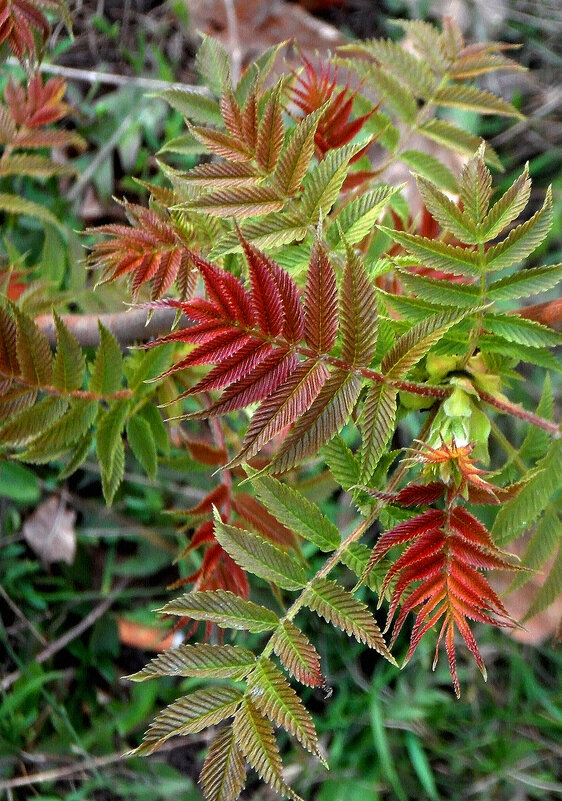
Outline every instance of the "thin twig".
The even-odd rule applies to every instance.
[[[14,602],[5,590],[0,583],[0,593],[5,601],[15,614],[24,624],[41,644],[44,648],[48,643],[45,639]]]
[[[226,12],[227,24],[229,35],[229,48],[231,56],[231,78],[233,86],[236,86],[240,78],[242,69],[242,53],[239,36],[238,26],[234,2],[234,0],[223,0]]]
[[[96,770],[101,767],[119,762],[124,759],[124,754],[120,753],[115,753],[109,755],[91,758],[78,763],[36,773],[11,779],[0,781],[0,791],[9,791],[14,788],[55,781],[84,772],[90,772]],[[173,750],[179,747],[185,747],[185,740],[178,739],[178,740],[164,744],[159,750],[161,753]]]
[[[86,70],[52,64],[42,63],[39,67],[40,71],[47,74],[59,75],[70,80],[80,81],[92,84],[98,83],[117,86],[129,86],[136,87],[153,92],[160,92],[170,89],[188,91],[208,95],[209,91],[206,87],[188,84],[172,82],[137,76],[128,76],[94,70]],[[6,60],[7,65],[19,66],[17,59],[11,57]]]
[[[127,585],[128,579],[121,579],[107,597],[77,624],[56,640],[51,643],[45,648],[35,657],[34,662],[40,664],[46,661],[59,651],[66,647],[68,644],[80,636],[107,612],[122,591]],[[22,671],[18,669],[4,677],[0,683],[0,689],[4,691],[8,689],[21,677]]]
[[[132,112],[124,117],[117,129],[98,152],[78,179],[67,193],[67,201],[72,202],[77,200],[88,185],[96,172],[100,167],[110,156],[129,126],[133,121],[135,114]]]
[[[126,348],[137,342],[144,342],[170,332],[177,313],[177,309],[154,309],[151,319],[147,322],[148,310],[140,308],[116,313],[92,314],[74,314],[62,315],[61,320],[74,335],[82,347],[97,347],[100,343],[100,336],[98,321],[114,335],[122,348]],[[46,337],[50,345],[54,347],[57,343],[55,321],[51,314],[37,316],[35,321],[41,331]],[[180,320],[180,324],[188,325],[188,320]]]

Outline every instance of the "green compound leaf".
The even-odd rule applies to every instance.
[[[287,590],[300,590],[306,583],[306,574],[303,567],[291,556],[257,535],[245,530],[234,527],[223,523],[217,515],[215,519],[215,536],[218,542],[234,560],[238,564],[244,569]]]
[[[312,503],[296,490],[272,477],[264,474],[252,479],[252,484],[260,500],[268,511],[280,522],[297,534],[314,543],[317,547],[326,552],[334,550],[339,546],[341,539],[338,528],[324,515],[316,505]]]
[[[209,621],[221,627],[249,631],[253,633],[260,633],[275,629],[279,623],[279,619],[275,613],[264,607],[243,599],[231,592],[222,590],[214,591],[200,591],[188,593],[168,603],[159,611],[163,613],[187,617],[200,621]]]
[[[152,753],[159,748],[172,736],[182,736],[199,732],[210,726],[215,725],[234,715],[243,697],[242,693],[238,690],[230,687],[214,687],[209,689],[198,690],[179,699],[165,708],[154,720],[145,734],[142,743],[129,755],[139,755]]]
[[[200,777],[200,781],[206,801],[236,801],[244,787],[246,776],[244,756],[236,741],[233,727],[229,725],[220,729],[210,746]]]
[[[479,289],[475,286],[457,284],[440,279],[434,279],[397,269],[396,271],[400,276],[400,280],[404,287],[418,297],[431,303],[446,305],[453,305],[466,307],[475,306],[479,299]]]
[[[309,751],[320,758],[320,754],[315,729],[312,719],[296,693],[288,683],[279,669],[270,661],[266,659],[260,659],[248,679],[248,691],[256,707],[271,720],[274,725],[279,726],[295,737]]]
[[[491,93],[471,86],[461,85],[452,85],[438,89],[434,96],[435,103],[452,108],[457,108],[477,112],[481,114],[495,114],[523,119],[519,111],[511,104]]]
[[[207,96],[201,92],[197,92],[190,90],[175,88],[171,88],[158,93],[158,96],[162,98],[191,122],[221,126],[223,122],[218,101]]]
[[[205,642],[193,645],[187,645],[183,644],[176,648],[168,649],[153,659],[140,671],[125,678],[134,681],[142,681],[164,675],[177,676],[189,676],[199,678],[228,678],[240,680],[255,666],[255,656],[251,651],[237,646],[227,645],[212,645]]]
[[[472,157],[482,142],[481,138],[470,133],[447,121],[435,118],[423,123],[418,130],[424,136],[465,156]],[[486,146],[484,155],[485,161],[496,169],[503,171],[503,166],[497,154],[490,146]]]
[[[343,630],[344,632],[377,651],[393,664],[397,664],[394,658],[390,653],[378,626],[372,614],[367,607],[350,593],[334,581],[323,579],[315,579],[311,584],[306,596],[306,606],[316,612],[328,622]]]

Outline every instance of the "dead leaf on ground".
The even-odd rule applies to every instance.
[[[28,545],[43,562],[48,563],[63,561],[71,565],[75,557],[76,545],[76,534],[74,526],[76,519],[75,511],[67,508],[63,500],[54,495],[42,502],[24,523],[22,529],[24,537]]]
[[[233,31],[228,25],[225,0],[187,0],[191,28],[210,35],[220,40],[227,49],[231,48],[235,40],[241,51],[242,67],[246,67],[269,47],[288,40],[295,42],[302,52],[313,54],[316,50],[333,49],[347,43],[347,39],[334,27],[314,17],[301,6],[279,0],[232,0],[236,19],[237,30]],[[286,49],[287,60],[295,66],[300,66],[300,59],[294,52],[294,48],[289,45]]]

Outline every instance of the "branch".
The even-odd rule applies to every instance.
[[[76,338],[82,347],[97,347],[100,342],[98,321],[111,331],[123,349],[131,346],[138,342],[144,342],[170,332],[177,312],[173,309],[157,309],[152,312],[152,316],[147,323],[148,311],[144,309],[134,309],[124,312],[97,314],[70,314],[61,316],[62,321]],[[41,331],[46,337],[50,345],[54,347],[57,342],[55,325],[53,316],[48,314],[36,317],[35,321]],[[190,325],[189,321],[183,320],[182,325]]]

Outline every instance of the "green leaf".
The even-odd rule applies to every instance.
[[[270,610],[264,607],[243,599],[229,591],[217,590],[215,591],[199,591],[188,593],[168,603],[159,611],[165,614],[171,614],[214,623],[221,627],[249,631],[253,633],[259,633],[275,629],[279,622],[278,617]]]
[[[423,123],[418,129],[418,132],[430,139],[452,150],[465,156],[472,157],[482,142],[481,138],[472,134],[445,120],[433,118]],[[496,169],[503,171],[503,166],[497,154],[488,144],[485,150],[485,161]]]
[[[288,683],[279,669],[269,660],[262,658],[257,663],[248,680],[248,690],[257,708],[271,720],[273,724],[279,726],[295,737],[308,751],[320,757],[315,729],[312,719],[296,693]]]
[[[46,431],[34,440],[23,453],[18,455],[21,460],[36,463],[45,463],[64,453],[76,442],[82,438],[92,425],[95,419],[97,411],[97,403],[81,399],[72,401],[68,411]]]
[[[257,535],[245,530],[222,523],[220,518],[215,517],[215,536],[218,542],[234,560],[238,564],[244,569],[287,590],[300,590],[306,583],[306,574],[303,567],[291,556]]]
[[[476,286],[454,283],[445,279],[435,279],[398,269],[396,271],[400,277],[400,281],[407,290],[418,297],[431,303],[467,307],[474,307],[478,302],[480,293]]]
[[[562,277],[562,264],[525,269],[503,278],[490,284],[487,290],[487,298],[495,301],[508,300],[531,296],[550,289],[558,284]]]
[[[436,188],[433,183],[422,177],[418,177],[417,182],[420,193],[428,210],[444,229],[450,232],[461,241],[468,244],[475,244],[482,241],[476,225],[469,216],[460,210],[458,206],[443,193]]]
[[[58,475],[58,480],[61,481],[73,474],[84,462],[88,457],[93,441],[93,435],[91,431],[88,431],[77,443],[74,448],[74,450],[66,466]]]
[[[273,635],[273,649],[285,669],[300,682],[309,686],[321,686],[324,682],[320,667],[320,658],[316,650],[303,633],[290,621],[284,620]]]
[[[149,754],[161,747],[170,737],[179,735],[183,736],[199,732],[208,727],[219,723],[235,714],[243,696],[239,690],[229,687],[215,687],[208,689],[201,689],[179,699],[165,708],[154,720],[144,736],[142,743],[128,755]]]
[[[372,57],[391,74],[398,77],[401,82],[407,86],[410,91],[419,97],[426,98],[432,95],[436,87],[436,77],[427,63],[419,59],[399,43],[388,39],[372,39],[353,47],[354,50],[364,51]]]
[[[124,678],[134,681],[142,681],[160,676],[187,676],[199,678],[229,678],[237,680],[241,680],[256,663],[255,655],[245,648],[229,645],[212,645],[205,642],[193,645],[184,645],[166,650],[150,661],[147,666],[140,671]]]
[[[263,185],[258,186],[240,186],[212,191],[194,200],[184,204],[180,208],[205,213],[215,216],[236,216],[237,218],[250,217],[282,210],[285,205],[285,200],[279,196],[278,191],[274,188]]]
[[[114,403],[110,409],[102,418],[98,426],[96,441],[96,451],[101,469],[103,493],[107,503],[111,505],[115,494],[123,478],[124,470],[124,447],[122,439],[122,433],[130,408],[130,401],[122,400]]]
[[[318,110],[297,124],[290,134],[288,141],[281,153],[273,177],[274,181],[281,193],[287,197],[291,197],[299,191],[303,178],[307,171],[314,152],[314,138],[322,110]]]
[[[276,212],[263,216],[259,221],[251,221],[241,226],[243,237],[259,248],[266,249],[283,246],[304,238],[308,230],[302,219],[292,213],[280,212]],[[215,259],[231,253],[241,252],[242,248],[238,234],[234,232],[230,232],[223,237],[210,253],[210,258]]]
[[[355,70],[371,87],[375,89],[385,102],[392,106],[397,116],[406,123],[411,123],[415,119],[418,109],[416,99],[413,93],[388,71],[362,59],[336,59],[337,63]],[[350,45],[351,49],[355,49],[356,45]]]
[[[220,729],[211,744],[201,772],[200,781],[206,801],[236,801],[244,787],[246,776],[244,757],[236,741],[233,727],[229,725]]]
[[[30,408],[25,409],[9,419],[0,429],[0,440],[4,446],[15,447],[21,447],[27,445],[41,435],[62,417],[68,407],[67,401],[61,398],[53,397],[46,397]]]
[[[116,339],[110,331],[99,322],[100,344],[97,350],[89,386],[89,390],[93,393],[104,396],[113,394],[121,387],[122,371],[122,356]]]
[[[452,308],[423,320],[408,330],[405,334],[401,336],[393,347],[386,355],[382,362],[381,369],[389,379],[394,379],[406,374],[448,330],[468,316],[474,313],[476,309],[462,309]]]
[[[401,187],[392,187],[384,185],[380,185],[373,190],[360,195],[346,204],[334,220],[338,225],[331,225],[326,233],[328,240],[338,249],[342,249],[344,245],[340,233],[341,232],[346,242],[351,245],[361,241],[366,235],[370,233],[381,213],[392,197],[399,191]]]
[[[559,515],[554,508],[553,504],[549,504],[530,538],[522,558],[522,566],[533,572],[520,571],[510,584],[507,591],[509,593],[524,585],[531,579],[534,572],[540,570],[544,563],[556,553],[562,538],[562,527]]]
[[[291,487],[270,476],[261,475],[252,479],[252,484],[259,498],[265,507],[277,520],[297,534],[312,542],[323,551],[330,552],[339,546],[341,539],[338,528],[313,504],[300,493]]]
[[[557,359],[551,352],[544,348],[537,348],[533,346],[528,346],[518,343],[512,343],[496,334],[483,334],[478,338],[479,346],[483,353],[487,353],[496,354],[509,357],[514,359],[516,363],[520,361],[526,362],[537,365],[558,373],[562,372],[562,367]]]
[[[76,338],[63,323],[61,319],[54,313],[57,338],[57,349],[54,362],[53,379],[54,386],[65,392],[81,389],[85,370],[85,361],[81,346]]]
[[[206,85],[217,95],[221,95],[225,87],[229,80],[230,72],[230,59],[228,53],[224,47],[217,39],[210,36],[204,35],[202,43],[197,52],[195,61],[197,70]]]
[[[246,694],[236,715],[234,723],[234,737],[246,759],[256,771],[261,779],[268,783],[281,795],[285,795],[294,801],[303,801],[285,783],[282,776],[282,763],[273,728],[271,724],[257,708],[252,699]]]
[[[484,327],[488,330],[500,335],[509,341],[533,347],[555,347],[562,344],[562,334],[555,331],[534,321],[514,315],[486,314],[483,321]]]
[[[478,226],[487,213],[492,192],[492,183],[491,174],[484,162],[484,146],[482,143],[475,154],[468,162],[463,170],[460,182],[460,198],[463,204],[465,214]]]
[[[129,444],[134,455],[150,478],[154,479],[157,469],[157,461],[156,444],[150,427],[147,421],[138,415],[134,415],[127,423],[126,431]]]
[[[53,377],[53,359],[50,347],[47,340],[33,320],[14,306],[13,312],[17,325],[16,350],[21,374],[26,383],[39,387],[52,385]]]
[[[62,164],[54,162],[50,157],[35,154],[25,153],[11,154],[8,156],[5,152],[0,165],[0,177],[11,175],[26,175],[41,178],[47,178],[56,175],[72,175],[76,173],[76,168],[68,164]]]
[[[418,150],[404,150],[400,154],[400,159],[410,167],[411,167],[413,172],[430,181],[442,190],[458,195],[458,183],[456,178],[452,172],[438,159],[431,155]]]
[[[562,475],[562,440],[558,439],[554,441],[546,455],[537,463],[536,470],[528,482],[514,498],[504,504],[499,511],[491,531],[494,542],[501,547],[516,537],[524,530],[528,528],[547,506],[552,496],[560,487],[560,475]]]
[[[545,455],[549,447],[551,440],[551,435],[542,429],[534,427],[529,427],[519,451],[518,455],[522,460],[533,464]],[[548,372],[545,377],[543,388],[539,402],[536,409],[536,414],[549,420],[553,420],[554,410],[554,399],[552,391],[552,383]]]
[[[461,276],[479,277],[481,272],[479,255],[475,252],[461,247],[449,245],[437,240],[431,240],[420,236],[398,231],[379,225],[377,227],[395,241],[402,245],[407,252],[419,259],[422,265],[436,270]]]
[[[25,467],[14,462],[0,461],[0,496],[25,505],[30,505],[37,504],[41,496],[41,491],[37,476],[32,471]]]
[[[358,484],[360,480],[360,465],[358,460],[354,455],[341,436],[337,434],[322,448],[322,454],[336,482],[346,491]]]
[[[477,112],[481,114],[495,114],[523,119],[523,115],[511,104],[491,93],[473,86],[461,85],[450,85],[437,90],[434,96],[434,102],[439,105],[443,105],[452,108],[457,108]]]
[[[531,184],[529,177],[529,168],[527,163],[522,174],[493,206],[485,217],[480,223],[479,228],[482,242],[493,240],[515,220],[526,206],[530,196]]]
[[[337,198],[348,172],[349,164],[351,160],[369,141],[357,142],[329,151],[325,158],[306,176],[304,189],[300,202],[300,212],[307,222],[314,224],[318,222],[321,214],[323,218],[328,214]]]
[[[56,227],[61,233],[65,234],[65,229],[62,223],[46,208],[42,205],[17,195],[13,195],[5,193],[0,193],[0,211],[10,214],[29,216],[49,225]]]
[[[364,484],[368,482],[380,459],[384,453],[390,438],[394,430],[396,414],[396,390],[388,385],[377,383],[373,383],[368,392],[361,417],[362,438],[361,471],[360,481]]]
[[[314,579],[307,590],[306,597],[306,606],[316,612],[328,622],[336,626],[348,634],[377,651],[393,664],[397,664],[389,651],[373,616],[366,605],[361,602],[337,583],[326,579]]]
[[[521,262],[541,244],[547,235],[552,223],[552,191],[549,186],[542,208],[537,212],[526,222],[512,230],[503,241],[489,248],[486,254],[486,269],[497,271]]]
[[[163,454],[168,455],[170,450],[170,443],[166,427],[163,421],[160,411],[151,403],[146,403],[137,414],[146,421],[150,427],[152,436],[155,442],[157,449]]]
[[[320,448],[329,441],[334,434],[340,430],[347,421],[359,395],[362,385],[362,379],[355,375],[344,370],[335,370],[325,384],[309,408],[297,422],[272,461],[271,466],[274,472],[284,472],[310,455],[317,454]]]
[[[346,243],[346,264],[343,275],[340,293],[340,326],[342,338],[341,359],[351,365],[368,366],[375,352],[377,335],[377,305],[374,285],[367,273],[362,259]]]
[[[523,620],[526,621],[545,609],[558,598],[559,598],[562,592],[562,547],[560,547],[553,566],[549,574],[544,583],[538,592],[526,613]],[[558,523],[560,527],[560,519]]]
[[[388,569],[388,563],[380,562],[366,573],[372,551],[369,547],[360,543],[350,543],[342,553],[341,560],[346,566],[374,592],[379,592],[385,575]]]
[[[219,126],[223,126],[223,121],[218,101],[209,97],[202,92],[176,88],[171,88],[158,93],[157,96],[163,99],[190,121],[198,123],[209,124]]]

